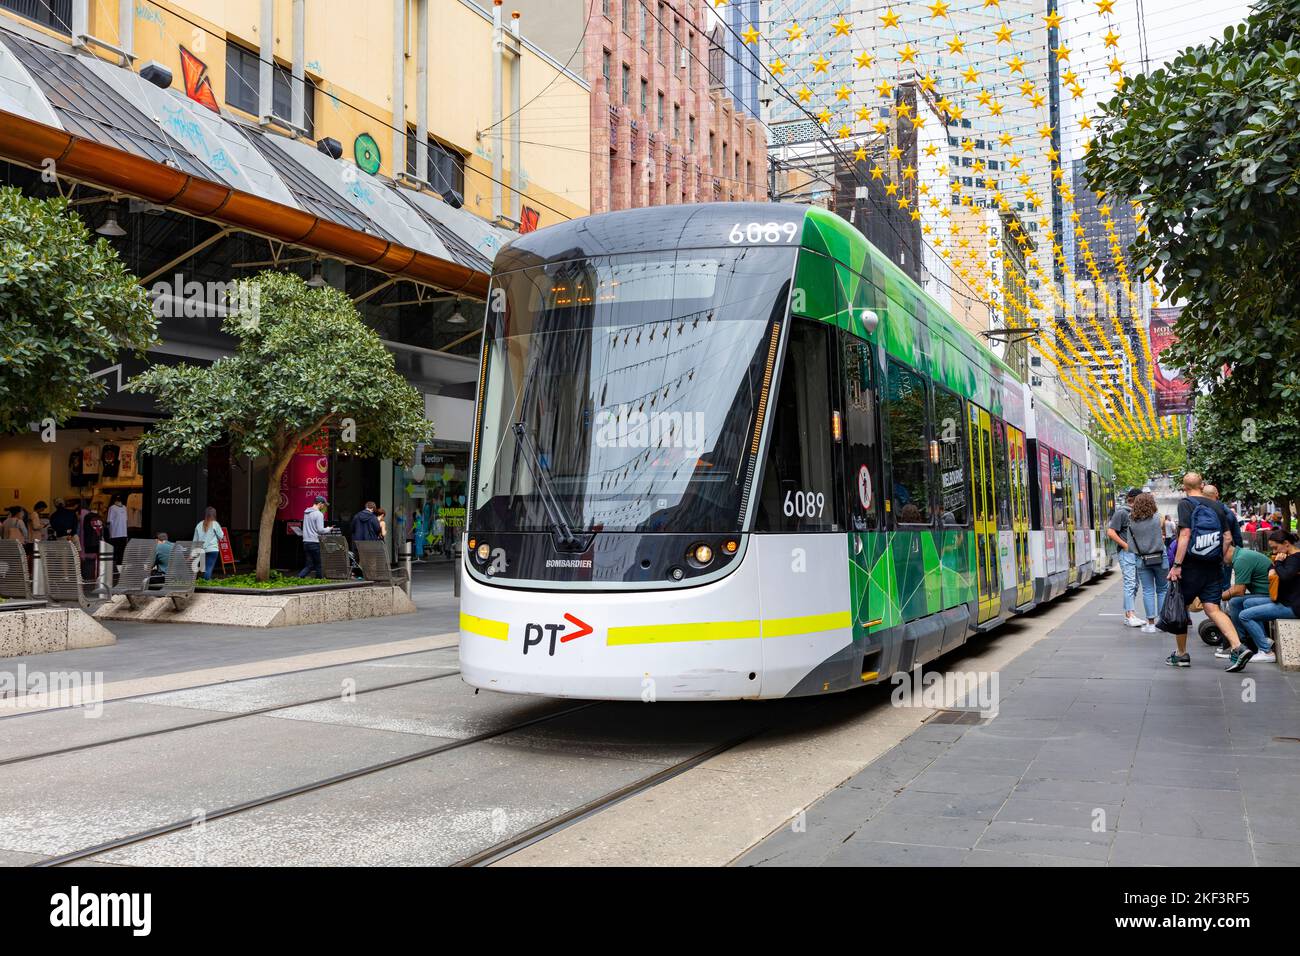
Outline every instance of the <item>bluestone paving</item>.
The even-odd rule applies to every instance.
[[[1164,666],[1173,639],[1122,627],[1118,575],[1082,589],[1065,598],[1076,608],[1067,620],[1000,672],[997,715],[979,724],[944,724],[942,733],[927,725],[806,811],[799,831],[786,826],[738,860],[740,865],[1165,866],[1300,865],[1300,680],[1270,664],[1254,664],[1238,675],[1223,672],[1225,664],[1192,636],[1190,669]]]

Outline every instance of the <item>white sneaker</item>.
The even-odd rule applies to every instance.
[[[1150,633],[1152,634],[1157,633],[1157,629],[1154,624],[1148,622],[1142,626],[1142,633]]]
[[[1255,654],[1252,658],[1252,662],[1276,663],[1276,657],[1275,652],[1269,651],[1271,652],[1260,652]]]
[[[1131,616],[1125,618],[1125,625],[1131,627],[1141,627],[1145,626],[1145,622],[1135,616]]]

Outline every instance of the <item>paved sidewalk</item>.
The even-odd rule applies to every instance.
[[[740,858],[738,865],[1089,865],[1300,865],[1300,676],[1262,663],[1232,675],[1193,634],[1190,670],[1164,666],[1173,638],[1125,629],[1118,614],[1117,576],[1112,576],[1057,630],[999,672],[1000,707],[995,718],[979,726],[928,722],[887,753],[807,809],[802,827],[792,821]]]

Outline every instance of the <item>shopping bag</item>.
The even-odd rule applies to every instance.
[[[1181,593],[1180,582],[1172,581],[1169,585],[1160,614],[1156,622],[1156,627],[1161,630],[1174,635],[1187,633],[1190,625],[1190,618],[1185,601]]]

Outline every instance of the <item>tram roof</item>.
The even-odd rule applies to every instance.
[[[791,204],[722,202],[660,206],[596,214],[549,226],[513,240],[497,254],[494,265],[496,272],[506,272],[567,259],[680,249],[725,247],[732,245],[728,237],[733,226],[752,222],[801,225],[810,207]]]

